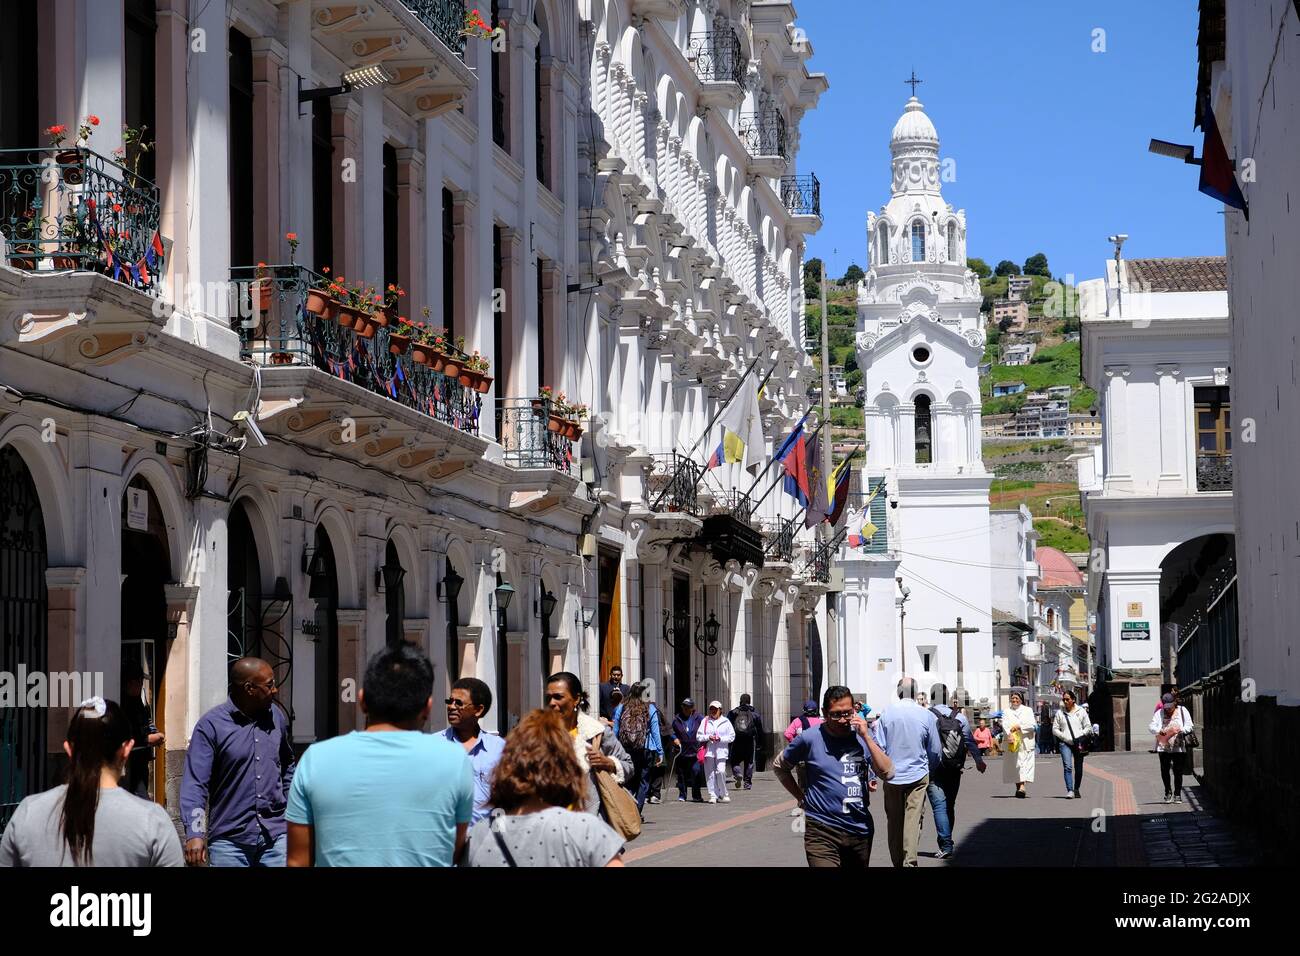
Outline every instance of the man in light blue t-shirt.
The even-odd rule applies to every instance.
[[[432,710],[433,668],[426,655],[409,644],[380,650],[369,662],[358,701],[367,719],[366,730],[315,743],[304,754],[291,785],[287,809],[289,866],[450,866],[464,844],[474,805],[474,777],[463,747],[420,730]]]

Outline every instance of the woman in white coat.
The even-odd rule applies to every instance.
[[[1067,798],[1079,799],[1083,772],[1083,765],[1091,735],[1091,722],[1087,713],[1077,702],[1073,691],[1066,690],[1062,696],[1062,708],[1055,713],[1052,730],[1059,745],[1062,761]]]
[[[697,733],[697,740],[705,751],[704,766],[705,779],[709,793],[709,803],[730,802],[726,784],[729,744],[735,740],[736,735],[732,723],[722,713],[721,703],[715,699],[709,705],[707,715],[700,724]]]
[[[1004,782],[1016,784],[1015,797],[1026,798],[1025,784],[1034,781],[1036,738],[1038,720],[1033,710],[1024,704],[1024,696],[1019,692],[1012,692],[1009,697],[1010,705],[1004,712],[1002,720],[1008,746],[1002,762]]]

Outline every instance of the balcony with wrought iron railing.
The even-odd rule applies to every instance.
[[[783,204],[794,217],[811,217],[821,220],[820,183],[815,173],[807,176],[786,176],[781,178],[781,196]]]
[[[653,455],[646,481],[646,497],[652,512],[674,512],[696,516],[700,515],[701,505],[698,490],[704,467],[690,457],[674,452]]]
[[[443,362],[440,370],[422,360],[423,354],[411,348],[411,339],[392,324],[349,327],[321,314],[334,312],[319,290],[325,285],[323,278],[298,264],[232,267],[232,325],[240,335],[242,360],[263,367],[310,366],[415,410],[456,429],[478,435],[482,394],[463,379],[458,365]],[[388,317],[376,313],[377,320],[388,323]]]
[[[402,3],[450,49],[463,58],[467,36],[464,32],[466,23],[467,5],[465,0],[402,0]]]
[[[13,267],[36,273],[73,271],[99,273],[156,297],[165,249],[159,232],[161,207],[158,187],[128,167],[85,148],[0,149],[0,233],[4,241],[4,262]]]
[[[744,83],[748,65],[739,37],[735,30],[728,27],[722,30],[691,33],[687,39],[686,56],[701,84],[701,106],[732,108],[737,106],[743,97]]]
[[[496,418],[498,441],[503,450],[506,464],[523,469],[553,469],[566,474],[573,473],[576,456],[574,446],[581,435],[581,425],[561,414],[560,406],[548,399],[507,397],[497,399]]]
[[[770,161],[773,166],[779,159],[781,167],[789,158],[787,127],[786,120],[779,110],[771,109],[741,115],[737,131],[753,161]],[[778,167],[776,172],[759,172],[764,175],[777,175],[784,170]]]
[[[764,553],[766,561],[789,563],[793,561],[795,550],[796,525],[794,519],[779,518],[763,522],[762,530],[765,540]]]
[[[699,545],[709,550],[717,562],[725,564],[729,559],[762,567],[764,559],[764,544],[762,535],[753,522],[754,501],[746,493],[736,490],[714,494],[705,509],[706,513],[698,540]]]
[[[1232,453],[1220,454],[1199,453],[1196,460],[1196,482],[1198,491],[1207,492],[1231,491],[1233,487]]]

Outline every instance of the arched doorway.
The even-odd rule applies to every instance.
[[[15,675],[22,669],[29,673],[46,671],[48,658],[47,628],[48,608],[45,574],[47,567],[46,535],[41,505],[34,481],[22,457],[11,447],[0,448],[0,620],[4,624],[0,640],[0,670]],[[5,826],[21,798],[50,786],[45,708],[14,706],[18,702],[0,700],[0,831]],[[26,693],[25,681],[12,687],[15,694]]]
[[[166,725],[162,708],[165,698],[164,681],[171,634],[167,619],[166,585],[172,581],[170,556],[165,522],[154,490],[143,476],[137,475],[127,484],[122,503],[121,561],[121,666],[124,686],[132,673],[141,678],[141,709],[132,704],[128,709],[136,720],[150,719],[154,728]],[[153,750],[133,758],[128,786],[139,795],[147,795],[161,804],[166,801],[166,783],[164,763]]]
[[[232,663],[243,657],[264,657],[261,629],[262,590],[260,561],[251,525],[244,503],[239,501],[232,508],[228,524],[227,577],[229,595],[228,606],[228,662]]]
[[[318,526],[315,533],[315,545],[308,567],[309,595],[316,603],[313,640],[315,644],[315,736],[318,741],[339,734],[340,694],[338,632],[338,580],[335,553],[325,528]]]
[[[386,618],[386,642],[389,647],[395,647],[405,640],[404,625],[406,600],[404,579],[407,571],[402,566],[399,553],[394,541],[390,538],[386,544],[384,565],[380,570],[381,580],[384,586]]]

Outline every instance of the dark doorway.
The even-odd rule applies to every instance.
[[[319,99],[312,102],[312,148],[311,159],[313,240],[312,245],[312,265],[318,273],[329,267],[334,257],[333,199],[335,178],[334,173],[332,131],[332,114],[329,99]]]
[[[21,665],[28,673],[47,671],[48,644],[47,639],[48,604],[45,574],[47,567],[46,538],[42,508],[33,479],[21,456],[11,447],[0,449],[0,619],[4,625],[0,637],[0,671],[16,674]],[[27,795],[42,791],[51,785],[47,747],[46,708],[16,706],[0,708],[0,831],[6,825],[20,801]],[[24,693],[27,688],[16,688],[17,693]]]
[[[692,678],[690,584],[689,578],[683,575],[675,575],[673,579],[673,600],[674,658],[673,667],[674,697],[673,704],[679,704],[682,699],[693,696]]]
[[[124,86],[125,125],[141,132],[145,143],[155,140],[157,127],[155,103],[156,76],[156,39],[157,27],[156,0],[126,0],[124,11]],[[132,149],[127,156],[127,164],[142,177],[152,183],[156,182],[155,151]]]
[[[340,694],[337,609],[338,611],[338,582],[335,556],[328,534],[321,526],[315,531],[315,547],[309,566],[310,587],[309,596],[316,602],[315,621],[315,736],[317,741],[338,735]]]
[[[385,555],[385,565],[381,572],[385,593],[386,627],[386,644],[394,648],[404,640],[405,596],[404,579],[406,572],[403,568],[394,542],[390,539],[386,544]]]
[[[228,525],[228,659],[230,664],[245,656],[264,657],[260,628],[262,600],[260,563],[252,530],[244,505],[241,501],[232,509]]]
[[[34,84],[38,76],[38,29],[37,0],[4,0],[0,7],[6,29],[0,32],[0,149],[35,149],[44,141],[39,129],[37,88]]]
[[[137,665],[143,673],[142,700],[156,727],[166,726],[163,704],[165,698],[164,679],[171,635],[167,619],[166,585],[172,581],[171,564],[165,524],[156,494],[145,478],[136,475],[129,483],[123,497],[121,549],[121,661],[124,673]],[[156,802],[166,803],[165,769],[155,750],[150,755],[149,768],[143,772],[152,780],[147,791]]]
[[[251,39],[233,27],[229,32],[229,125],[228,130],[229,170],[228,195],[230,220],[231,266],[250,266],[256,262],[254,254],[253,141],[253,116],[254,96]]]
[[[612,666],[622,666],[620,602],[619,597],[619,552],[602,548],[599,553],[598,606],[598,631],[600,667],[599,675],[602,680],[607,678]]]

